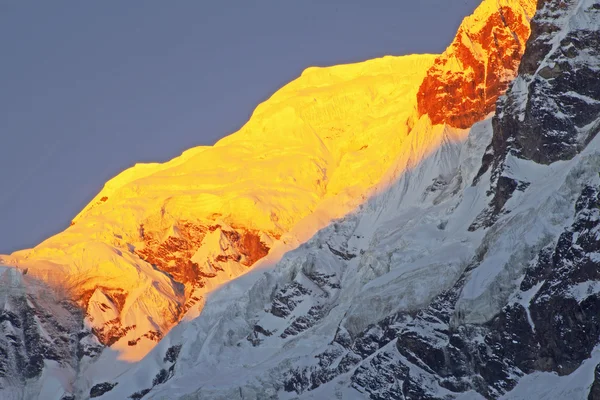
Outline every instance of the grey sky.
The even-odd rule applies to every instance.
[[[109,178],[137,162],[166,161],[192,146],[214,143],[219,138],[235,131],[247,120],[255,106],[284,84],[298,76],[304,68],[360,61],[388,54],[439,53],[449,44],[462,18],[475,8],[479,0],[392,0],[364,1],[351,0],[193,1],[0,1],[0,254],[32,246],[67,227],[71,219],[100,189]]]

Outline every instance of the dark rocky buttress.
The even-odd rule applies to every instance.
[[[473,223],[472,230],[492,224],[503,210],[505,204],[515,190],[524,190],[528,184],[510,175],[506,169],[506,159],[509,155],[543,164],[570,159],[580,152],[600,131],[600,6],[596,0],[539,0],[537,12],[531,23],[531,33],[518,71],[519,75],[511,84],[506,94],[498,101],[496,115],[493,119],[493,138],[475,182],[486,172],[491,169],[492,186],[490,207]]]
[[[57,298],[49,288],[27,276],[22,271],[15,268],[6,268],[0,275],[0,292],[3,296],[0,300],[0,398],[18,386],[34,380],[42,375],[46,361],[52,361],[63,367],[76,369],[82,357],[95,357],[102,348],[92,337],[92,331],[83,327],[83,314],[76,305],[69,301]],[[25,292],[25,287],[32,289],[30,294]]]

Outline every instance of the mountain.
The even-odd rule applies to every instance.
[[[83,399],[87,398],[318,399],[475,399],[484,398],[527,399],[600,398],[599,308],[600,292],[598,233],[600,217],[600,93],[597,75],[600,65],[600,8],[594,0],[564,1],[486,0],[462,23],[453,42],[443,54],[391,57],[326,68],[310,68],[258,107],[244,128],[210,147],[193,148],[165,164],[139,164],[117,176],[75,217],[70,228],[31,249],[0,257],[2,280],[0,392],[4,398]]]
[[[466,130],[493,112],[499,95],[505,91],[515,75],[525,48],[525,44],[530,34],[530,20],[535,10],[536,5],[534,1],[511,0],[500,0],[495,2],[484,1],[473,14],[465,19],[459,28],[455,38],[446,51],[436,59],[422,83],[418,95],[418,110],[420,115],[428,114],[433,124],[446,124]]]

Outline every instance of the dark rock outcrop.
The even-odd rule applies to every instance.
[[[90,390],[90,398],[92,398],[99,397],[108,392],[112,390],[117,384],[118,383],[103,382],[105,383],[100,383],[93,386]]]
[[[493,140],[483,160],[481,169],[475,179],[475,183],[491,168],[492,198],[489,208],[474,221],[471,230],[490,226],[502,211],[507,201],[518,188],[528,184],[511,175],[506,165],[508,155],[542,164],[549,164],[559,160],[568,160],[580,152],[600,131],[600,85],[597,80],[600,67],[600,9],[594,4],[581,1],[550,0],[539,2],[539,9],[531,23],[531,32],[518,72],[518,76],[511,84],[506,94],[499,100],[493,122]]]
[[[49,288],[31,278],[24,276],[19,270],[12,268],[4,270],[0,277],[0,289],[3,295],[0,312],[0,389],[5,383],[16,382],[24,383],[28,380],[37,378],[42,374],[44,367],[44,360],[52,360],[59,364],[75,368],[82,356],[89,354],[89,343],[84,343],[81,339],[91,332],[83,330],[83,315],[74,303],[57,299]],[[29,293],[25,293],[25,287],[36,288]]]

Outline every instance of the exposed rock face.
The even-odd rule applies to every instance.
[[[507,1],[489,1],[482,3],[472,16],[465,18],[453,42],[445,52],[437,58],[420,87],[418,95],[418,110],[421,115],[428,114],[434,124],[446,123],[457,128],[468,128],[495,110],[498,97],[504,92],[515,75],[525,48],[525,44],[530,33],[530,20],[535,9],[535,0]]]
[[[570,159],[582,149],[600,130],[600,87],[597,82],[600,69],[600,7],[596,1],[563,1],[555,0],[541,2],[542,7],[532,23],[532,35],[523,59],[519,74],[506,97],[498,105],[493,146],[494,154],[499,156],[509,152],[521,158],[529,159],[541,164],[548,164],[558,160]]]
[[[140,257],[171,276],[175,282],[185,288],[187,300],[195,288],[202,288],[207,284],[207,280],[216,277],[219,272],[225,272],[229,267],[229,262],[249,267],[268,254],[269,247],[261,241],[261,232],[243,229],[236,229],[219,225],[211,225],[205,226],[184,222],[176,226],[166,238],[162,239],[155,233],[150,232],[144,234],[144,247],[136,252]],[[199,250],[206,243],[210,249],[209,253]]]
[[[106,393],[113,389],[116,384],[112,384],[108,382],[103,382],[105,383],[100,383],[93,386],[90,390],[90,398],[93,398],[101,396]]]
[[[195,252],[201,245],[207,231],[206,227],[196,225],[188,223],[181,223],[171,230],[175,231],[168,235],[166,239],[160,238],[160,233],[148,232],[143,232],[141,235],[144,242],[144,247],[136,252],[141,258],[155,266],[161,270],[170,274],[174,280],[182,284],[192,284],[197,281],[199,277],[199,273],[198,269],[194,267],[191,258]],[[143,231],[143,224],[140,230]]]
[[[0,377],[9,379],[14,371],[21,371],[23,375],[14,377],[20,379],[28,379],[37,377],[42,373],[44,359],[53,360],[58,360],[75,352],[76,344],[72,335],[75,330],[71,327],[57,326],[55,327],[60,335],[56,344],[52,342],[43,335],[44,327],[38,321],[41,316],[47,325],[53,323],[51,315],[36,315],[38,311],[32,306],[27,304],[27,298],[23,296],[10,297],[10,305],[0,312],[0,321],[2,325],[2,333],[0,349],[2,356],[0,363]]]
[[[102,348],[90,330],[84,327],[82,311],[73,302],[57,298],[52,291],[45,285],[13,268],[0,267],[0,393],[7,398],[34,398],[38,394],[34,392],[28,392],[27,387],[20,388],[15,382],[22,385],[40,378],[44,370],[53,369],[70,368],[77,369],[82,358],[94,358]]]
[[[600,364],[598,364],[595,369],[594,372],[594,381],[590,389],[590,391],[588,395],[588,400],[593,400],[600,399]]]
[[[484,158],[477,179],[491,168],[494,196],[487,211],[473,224],[472,228],[491,225],[515,190],[527,188],[528,183],[515,179],[506,165],[506,157],[509,155],[543,164],[573,158],[600,130],[600,86],[597,81],[600,70],[600,6],[594,1],[572,1],[554,0],[539,2],[540,8],[532,22],[532,32],[519,69],[519,74],[504,97],[499,101],[496,115],[493,120],[494,134],[488,153]]]

